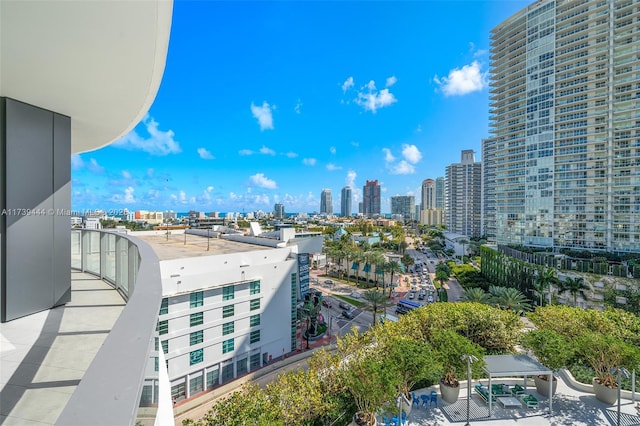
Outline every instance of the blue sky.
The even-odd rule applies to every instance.
[[[322,188],[332,189],[334,210],[339,213],[341,187],[352,185],[356,201],[360,200],[365,181],[377,179],[382,186],[382,212],[389,212],[389,197],[396,195],[415,195],[418,201],[422,179],[444,176],[446,165],[460,161],[460,150],[474,149],[480,162],[481,139],[488,136],[488,102],[489,30],[530,3],[521,1],[423,1],[403,2],[369,1],[290,1],[270,2],[178,1],[174,3],[173,19],[165,73],[158,94],[146,117],[131,133],[108,147],[72,156],[72,208],[77,209],[131,209],[220,212],[272,211],[274,203],[284,203],[286,212],[318,212]]]

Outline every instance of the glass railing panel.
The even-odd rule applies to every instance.
[[[80,270],[82,267],[82,231],[78,230],[71,230],[71,268]]]
[[[85,254],[86,258],[85,269],[88,272],[98,275],[100,275],[100,232],[90,232],[85,234],[84,242],[87,244],[83,247]]]
[[[104,278],[113,283],[115,283],[116,277],[116,264],[115,260],[116,256],[116,235],[110,234],[104,234],[103,237],[105,241],[104,251],[103,255],[105,264],[103,274],[104,274]]]
[[[129,294],[129,265],[128,256],[129,246],[129,242],[126,238],[122,237],[117,237],[117,278],[116,283],[118,288],[122,290],[125,294]]]

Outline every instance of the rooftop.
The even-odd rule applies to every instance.
[[[161,261],[168,260],[202,256],[207,256],[245,252],[260,250],[269,250],[272,248],[254,244],[237,242],[214,238],[208,238],[201,236],[190,234],[185,234],[179,231],[171,231],[168,237],[165,231],[153,231],[149,232],[132,233],[132,234],[149,244],[153,249]]]

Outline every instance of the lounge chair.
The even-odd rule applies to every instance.
[[[475,384],[474,389],[482,398],[485,402],[486,403],[488,403],[489,399],[489,389],[485,386],[481,384]],[[496,402],[495,396],[492,395],[492,402]]]
[[[507,385],[501,384],[492,384],[491,388],[492,390],[492,395],[498,396],[505,395],[510,395],[511,393]]]
[[[521,401],[528,407],[526,408],[537,408],[538,406],[538,401],[536,397],[532,395],[525,395],[521,397]]]
[[[518,397],[525,394],[525,390],[521,385],[517,384],[510,390],[512,396],[517,397]]]

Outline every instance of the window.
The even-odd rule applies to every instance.
[[[252,370],[256,369],[260,367],[260,353],[258,353],[250,356],[250,369]]]
[[[252,315],[250,318],[250,327],[256,326],[260,325],[260,314],[255,314],[257,315]]]
[[[168,333],[168,320],[158,321],[158,331],[160,335],[163,335]]]
[[[216,368],[215,370],[209,371],[206,374],[206,384],[207,390],[212,388],[218,385],[219,379],[219,370]]]
[[[240,360],[236,362],[237,376],[239,376],[245,374],[248,372],[248,360],[249,359],[245,358]]]
[[[233,322],[228,322],[223,324],[222,328],[223,332],[223,336],[224,335],[232,334],[234,331],[234,322],[232,321]]]
[[[157,352],[159,348],[159,340],[156,336],[155,339],[155,343],[154,350]]]
[[[232,338],[222,342],[222,354],[230,352],[234,350],[234,339]]]
[[[223,301],[231,300],[234,299],[234,286],[232,285],[227,286],[223,287]]]
[[[168,298],[163,298],[161,302],[161,305],[159,313],[161,315],[168,314]]]
[[[251,311],[260,309],[260,299],[254,299],[250,301],[250,309]]]
[[[154,371],[159,371],[159,359],[160,358],[156,357],[154,359]]]
[[[190,294],[190,308],[194,308],[198,307],[203,306],[203,293],[202,291],[198,291]]]
[[[195,365],[193,364],[201,363],[203,360],[203,349],[200,349],[190,352],[190,365]]]
[[[166,354],[168,353],[168,340],[163,340],[162,342],[161,340],[162,350],[163,348],[163,353]]]
[[[193,395],[199,393],[203,391],[203,379],[202,374],[191,379],[189,389],[190,387],[190,395]]]
[[[250,283],[250,295],[259,294],[260,292],[260,281],[254,281]]]
[[[252,331],[251,330],[250,337],[250,344],[255,343],[260,341],[260,329]]]
[[[192,332],[190,334],[190,346],[196,345],[202,343],[203,341],[203,330],[198,330],[200,331]]]
[[[203,312],[200,312],[196,313],[190,314],[190,325],[191,327],[203,324]]]
[[[222,312],[222,317],[225,318],[230,317],[234,315],[234,305],[226,305],[228,306],[224,306]]]

